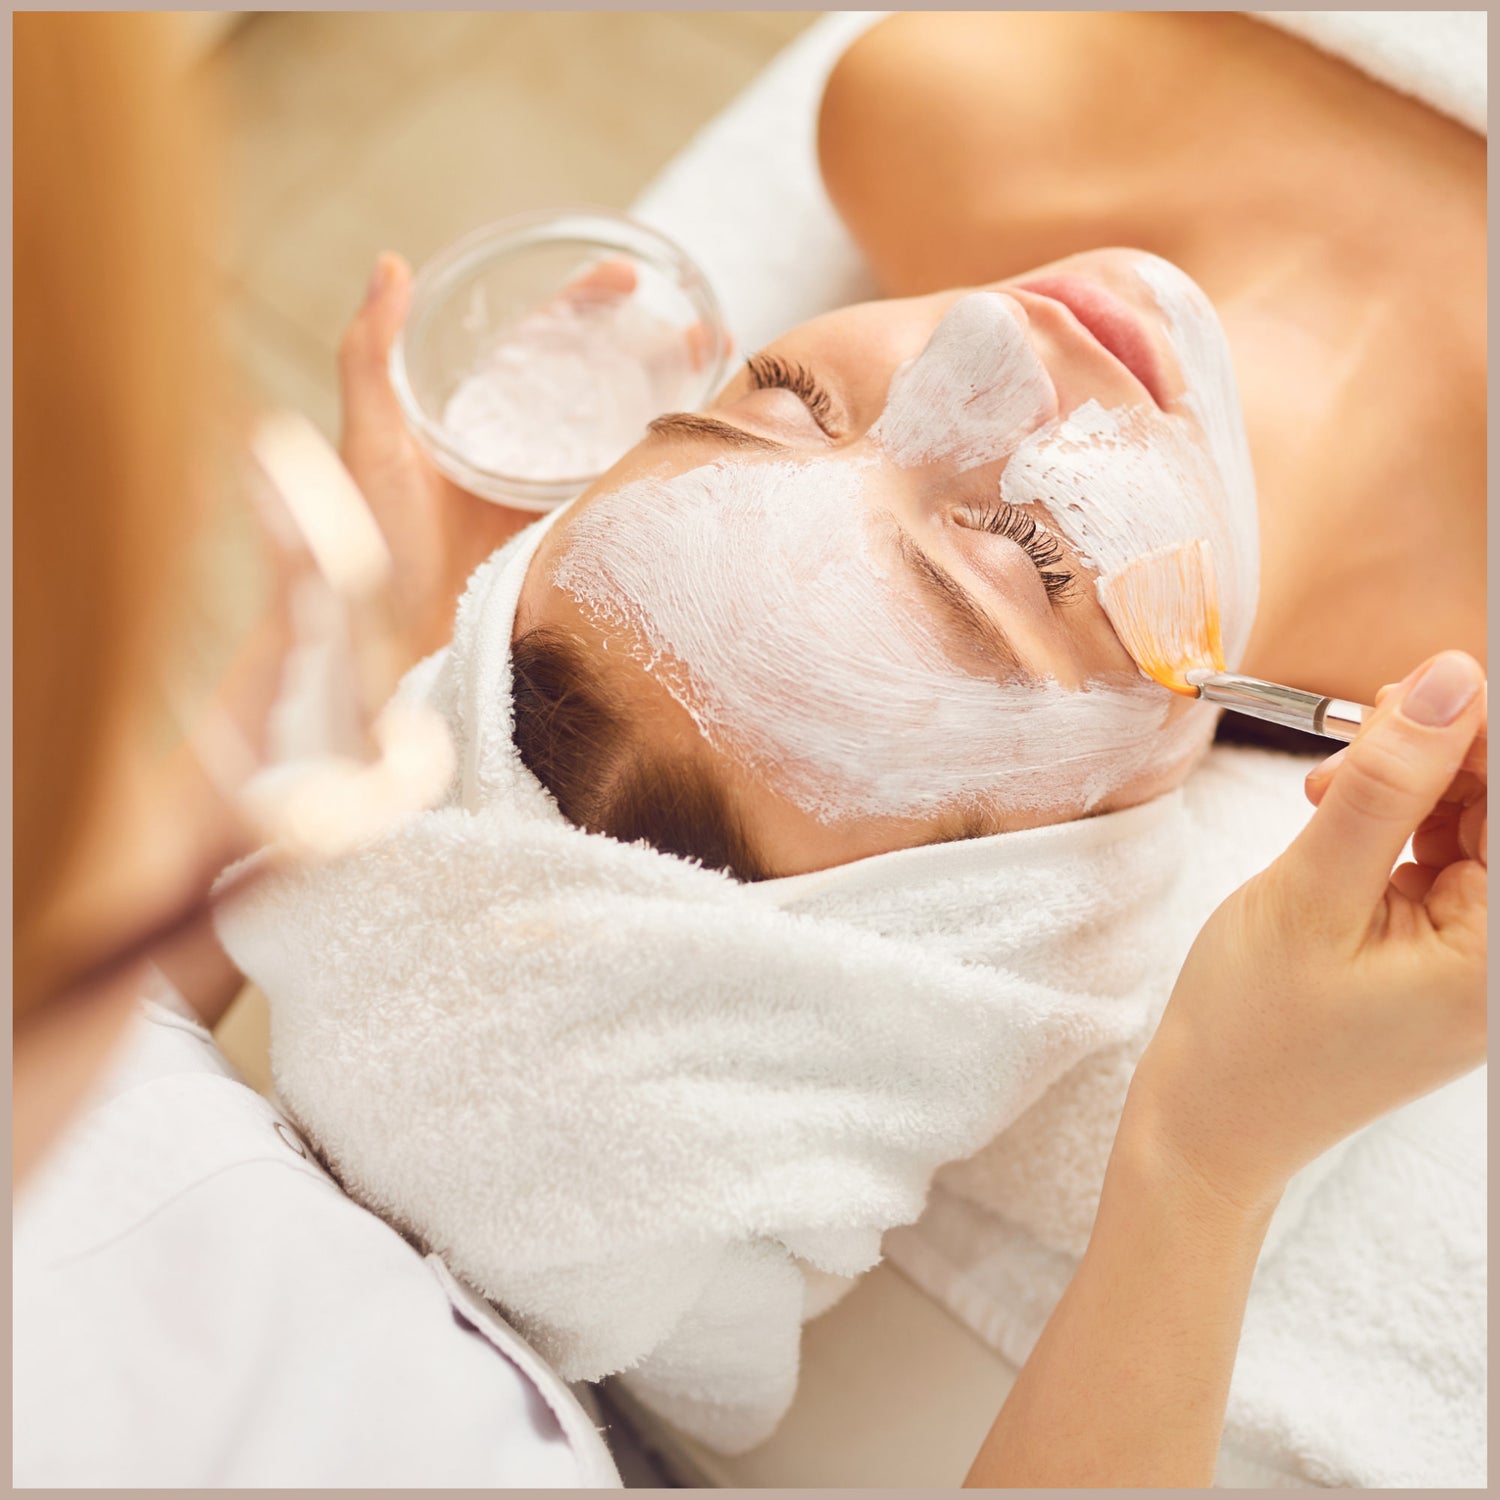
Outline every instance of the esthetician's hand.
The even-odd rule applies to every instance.
[[[1446,651],[1380,695],[1375,713],[1354,742],[1308,779],[1317,812],[1286,852],[1217,909],[1192,947],[1157,1035],[1141,1060],[1127,1113],[1149,1122],[1148,1135],[1177,1165],[1240,1207],[1273,1205],[1289,1177],[1309,1161],[1371,1120],[1479,1065],[1485,1057],[1487,782],[1483,759],[1470,753],[1487,729],[1483,669],[1466,654]],[[1415,860],[1392,869],[1409,837]]]
[[[429,461],[407,429],[388,375],[388,355],[409,308],[412,272],[402,257],[387,252],[378,258],[364,302],[344,334],[338,351],[343,424],[340,446],[342,459],[363,491],[390,546],[395,564],[397,604],[409,628],[412,662],[447,643],[457,602],[471,572],[504,542],[537,517],[478,498],[445,478]]]
[[[1464,762],[1434,810],[1412,837],[1414,864],[1436,872],[1460,858],[1476,859],[1487,868],[1487,725],[1482,721],[1480,732],[1471,745]],[[1347,754],[1343,748],[1315,766],[1306,779],[1305,788],[1309,801],[1318,806]],[[1391,694],[1399,692],[1403,684],[1387,684],[1376,693],[1376,706],[1384,703]]]
[[[388,375],[389,352],[409,310],[412,272],[401,256],[387,252],[378,258],[364,302],[340,341],[339,364],[343,417],[340,455],[366,497],[391,548],[395,564],[397,605],[410,628],[412,662],[444,645],[450,637],[456,603],[473,569],[537,516],[483,500],[450,481],[429,460],[408,431]],[[628,297],[636,288],[637,276],[629,261],[605,259],[587,269],[558,294],[575,304],[604,303]],[[700,323],[686,329],[687,353],[694,368],[700,368],[713,354],[713,335]],[[679,361],[680,335],[644,352],[645,360]]]

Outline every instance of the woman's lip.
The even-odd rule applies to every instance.
[[[1058,274],[1015,283],[1018,288],[1055,301],[1067,308],[1090,335],[1140,381],[1160,409],[1166,407],[1166,393],[1160,359],[1138,313],[1120,297],[1092,280],[1072,274]]]

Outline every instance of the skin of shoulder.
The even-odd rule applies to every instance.
[[[1187,39],[1153,15],[1050,13],[915,13],[896,15],[861,35],[842,57],[826,85],[819,121],[820,164],[829,195],[890,296],[993,280],[1102,242],[1089,239],[1089,223],[1107,208],[1095,184],[1110,182],[1109,198],[1153,156],[1174,145],[1178,118],[1147,102],[1153,91],[1140,87],[1143,59],[1152,72],[1178,68]],[[1129,58],[1133,86],[1121,88],[1122,60]],[[1116,234],[1110,242],[1160,247]]]

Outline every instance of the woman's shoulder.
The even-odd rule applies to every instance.
[[[1113,192],[1121,169],[1131,174],[1142,157],[1190,127],[1191,90],[1203,71],[1202,58],[1225,52],[1220,26],[1185,27],[1181,16],[1134,12],[909,12],[884,20],[854,41],[831,72],[818,119],[820,164],[829,195],[887,291],[899,295],[988,281],[1076,250],[1077,226],[1088,221],[1095,182]]]

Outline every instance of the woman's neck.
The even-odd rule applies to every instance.
[[[1240,24],[1234,29],[1255,55],[1236,55],[1221,88],[1194,97],[1191,127],[1200,150],[1190,159],[1164,156],[1120,198],[1101,176],[1091,233],[1110,243],[1146,212],[1159,227],[1158,249],[1193,275],[1217,307],[1233,352],[1261,503],[1262,587],[1256,630],[1243,664],[1250,672],[1364,699],[1432,651],[1454,644],[1484,657],[1485,259],[1484,142],[1454,123],[1268,27]],[[1245,120],[1274,122],[1250,136]]]
[[[1483,656],[1484,337],[1483,192],[1477,165],[1467,191],[1436,199],[1420,172],[1395,165],[1367,180],[1367,195],[1383,199],[1384,232],[1377,234],[1368,203],[1330,190],[1319,210],[1293,192],[1216,215],[1218,229],[1193,228],[1179,260],[1214,299],[1233,351],[1261,500],[1262,600],[1246,670],[1365,698],[1434,649],[1456,644]],[[1238,187],[1247,198],[1257,195],[1252,177]]]

